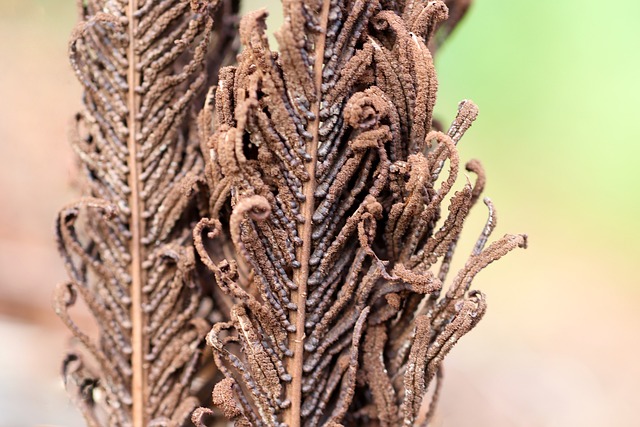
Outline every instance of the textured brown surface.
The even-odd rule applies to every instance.
[[[469,288],[479,271],[517,247],[526,247],[526,235],[506,235],[487,244],[496,223],[495,209],[488,198],[489,218],[472,251],[462,267],[446,281],[463,225],[487,180],[478,160],[466,167],[471,174],[458,192],[454,190],[461,167],[457,144],[479,112],[471,101],[463,101],[447,134],[431,128],[438,83],[429,44],[440,23],[448,18],[444,2],[321,1],[313,3],[292,0],[283,2],[284,24],[275,34],[280,46],[277,52],[268,42],[264,10],[244,15],[239,28],[243,49],[236,66],[226,68],[215,92],[215,106],[203,111],[201,123],[215,122],[205,152],[210,154],[211,219],[203,220],[194,232],[197,250],[223,290],[234,302],[229,321],[216,323],[208,337],[217,365],[230,383],[218,392],[233,390],[242,415],[234,416],[257,425],[317,426],[321,425],[424,426],[432,418],[440,392],[442,361],[457,342],[479,322],[486,310],[485,294]],[[205,229],[212,245],[229,246],[237,255],[220,259],[205,252],[202,239]],[[375,351],[379,363],[362,368],[363,354]],[[430,388],[436,389],[425,412],[421,413],[423,398]],[[361,348],[371,331],[378,343]],[[214,394],[215,402],[228,402],[228,394]],[[387,393],[379,394],[372,388],[384,383]],[[237,266],[250,265],[250,274]]]
[[[580,238],[565,229],[552,213],[559,207],[536,195],[534,202],[525,193],[506,206],[507,199],[499,200],[503,219],[528,230],[533,240],[526,254],[515,255],[500,268],[490,269],[478,277],[477,284],[490,292],[489,309],[480,325],[448,357],[437,425],[460,427],[495,427],[636,426],[640,397],[636,391],[640,378],[637,355],[640,350],[640,325],[638,281],[634,266],[637,250],[631,242],[616,242],[603,238],[615,216],[598,218]],[[7,0],[0,3],[0,225],[0,336],[4,342],[0,352],[0,426],[54,425],[71,427],[83,425],[79,415],[67,401],[58,372],[67,334],[49,306],[54,284],[65,277],[53,241],[53,220],[58,209],[76,197],[71,187],[73,164],[67,136],[72,115],[80,106],[80,90],[67,63],[68,33],[74,24],[73,1],[29,1]],[[492,167],[489,188],[500,189],[515,182],[503,171],[501,183]],[[562,176],[548,171],[549,181],[539,185],[557,185]],[[552,126],[566,127],[565,117],[559,116]],[[553,139],[553,143],[571,150],[570,142]],[[492,113],[484,108],[484,123]],[[486,141],[476,141],[481,153]],[[510,159],[496,158],[494,166]],[[636,194],[627,182],[628,194]]]

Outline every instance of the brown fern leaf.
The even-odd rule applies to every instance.
[[[111,1],[91,0],[79,3],[81,20],[70,41],[70,61],[84,89],[84,110],[77,115],[77,130],[71,139],[86,178],[86,197],[61,211],[57,225],[58,246],[71,280],[56,289],[55,310],[87,351],[69,354],[64,364],[65,384],[90,426],[113,426],[182,425],[198,402],[192,395],[191,381],[198,368],[203,339],[211,324],[198,314],[202,292],[196,280],[194,254],[190,231],[198,217],[207,212],[198,195],[204,164],[197,139],[194,105],[203,99],[209,71],[217,75],[216,67],[224,62],[233,38],[228,29],[233,23],[222,18],[237,9],[237,2],[181,0],[151,1]],[[79,295],[93,316],[99,330],[96,341],[75,324],[68,311]],[[212,37],[224,49],[208,54]],[[223,23],[213,32],[215,14]],[[83,353],[93,356],[85,360]]]
[[[451,198],[449,214],[441,220],[441,206],[459,174],[456,144],[478,113],[472,102],[462,102],[457,119],[447,134],[431,130],[437,83],[429,42],[449,12],[443,1],[284,1],[284,27],[276,34],[281,52],[271,52],[265,33],[265,11],[254,12],[243,18],[240,32],[244,48],[236,67],[223,69],[215,94],[214,131],[209,141],[212,218],[203,219],[194,231],[196,247],[223,291],[235,300],[229,321],[216,324],[207,337],[219,367],[227,377],[213,399],[239,425],[270,426],[419,425],[430,418],[417,416],[427,387],[438,374],[441,361],[453,344],[476,324],[486,309],[482,294],[468,290],[471,281],[479,270],[525,240],[523,236],[508,236],[482,250],[495,221],[493,215],[465,269],[460,272],[443,298],[438,298],[464,220],[483,189],[484,174],[476,161],[468,165],[478,176],[475,186],[468,185]],[[204,232],[220,246],[213,257],[204,247]],[[438,177],[448,162],[450,175],[440,181]]]

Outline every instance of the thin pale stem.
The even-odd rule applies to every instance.
[[[135,68],[139,58],[135,50],[135,36],[137,0],[129,0],[128,15],[128,33],[129,38],[128,55],[128,104],[129,108],[128,121],[128,141],[129,165],[128,184],[130,189],[129,204],[131,213],[130,222],[131,239],[129,243],[131,256],[131,278],[130,291],[131,295],[132,349],[131,361],[132,365],[132,421],[134,427],[142,427],[146,425],[145,408],[145,400],[147,384],[144,366],[145,344],[144,330],[145,318],[142,308],[142,289],[143,283],[142,260],[142,244],[141,240],[144,225],[141,220],[140,181],[140,165],[137,154],[137,144],[136,137],[138,130],[138,121],[136,117],[140,106],[140,96],[135,92],[141,81],[140,72]]]
[[[298,289],[292,292],[292,300],[297,306],[297,310],[291,313],[290,322],[296,326],[296,333],[289,333],[289,341],[293,351],[293,357],[288,360],[287,369],[292,378],[287,391],[287,396],[291,401],[291,405],[285,413],[284,419],[289,427],[297,427],[301,425],[302,384],[304,355],[305,325],[307,290],[307,282],[309,275],[309,259],[311,254],[313,223],[312,218],[315,206],[315,199],[316,181],[315,174],[319,141],[320,113],[322,98],[322,78],[326,37],[326,31],[323,31],[318,37],[315,46],[315,79],[316,101],[311,108],[315,118],[309,127],[313,137],[307,151],[311,157],[311,161],[306,164],[306,168],[309,178],[304,184],[303,191],[305,198],[303,209],[303,214],[305,221],[300,232],[304,243],[298,251],[297,257],[301,262],[301,268],[294,271],[294,282]],[[326,30],[331,1],[324,1],[321,16],[321,27]]]

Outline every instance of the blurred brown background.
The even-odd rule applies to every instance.
[[[441,91],[436,115],[445,122],[453,118],[458,100],[471,97],[481,108],[481,116],[461,144],[462,159],[481,158],[489,176],[487,193],[497,205],[500,224],[496,233],[527,232],[530,236],[530,249],[514,253],[479,275],[474,285],[488,294],[489,311],[482,323],[453,350],[447,361],[438,425],[468,427],[638,426],[640,401],[640,290],[637,270],[640,208],[639,185],[640,132],[637,102],[640,97],[640,27],[640,2],[621,0],[613,6],[593,0],[515,2],[508,0],[476,0],[476,6],[437,60]],[[66,398],[58,373],[68,335],[49,307],[53,286],[65,278],[53,239],[53,224],[57,210],[77,196],[72,188],[74,168],[67,137],[71,117],[80,105],[80,90],[67,63],[66,44],[75,21],[73,0],[0,0],[0,427],[43,425],[80,426],[84,424]],[[485,217],[479,209],[470,221],[459,257],[471,247]],[[278,24],[278,3],[252,0],[244,8],[271,7],[271,24]]]

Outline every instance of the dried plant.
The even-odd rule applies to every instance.
[[[486,309],[485,295],[469,288],[476,273],[514,248],[527,246],[525,235],[507,235],[486,246],[497,221],[494,206],[487,198],[488,220],[463,268],[447,281],[451,262],[465,219],[482,194],[486,176],[478,160],[468,162],[465,169],[476,177],[453,191],[461,167],[456,145],[478,115],[471,101],[460,102],[457,116],[446,133],[433,120],[437,81],[432,56],[467,11],[470,0],[425,1],[361,0],[283,0],[284,25],[276,34],[280,52],[271,51],[266,34],[265,10],[246,14],[239,27],[243,50],[232,67],[237,1],[161,0],[79,1],[82,20],[70,43],[71,63],[86,92],[72,140],[86,178],[86,197],[61,211],[57,226],[59,246],[71,279],[56,289],[55,308],[85,350],[70,353],[63,364],[66,385],[90,426],[181,425],[197,405],[205,333],[222,378],[213,389],[213,403],[237,426],[426,426],[434,415],[442,377],[442,360],[460,338],[478,323]],[[97,323],[97,341],[77,326],[67,312],[79,295]],[[193,246],[215,278],[199,273]],[[192,420],[200,426],[211,409],[198,408]],[[203,300],[213,294],[214,305]]]
[[[460,168],[456,145],[478,114],[475,104],[464,100],[448,132],[437,131],[432,123],[437,86],[432,54],[465,11],[469,1],[283,0],[284,26],[275,34],[281,51],[271,51],[266,35],[265,10],[245,15],[239,28],[244,48],[236,66],[222,69],[215,93],[202,114],[201,125],[208,158],[207,177],[210,188],[210,217],[201,220],[193,234],[203,262],[213,271],[230,312],[229,320],[215,324],[208,337],[216,363],[226,378],[216,385],[213,401],[238,426],[428,425],[439,394],[442,360],[459,339],[476,325],[486,311],[485,295],[469,288],[476,273],[514,248],[527,245],[524,235],[507,235],[485,247],[496,222],[495,210],[488,198],[489,218],[468,260],[452,281],[447,281],[451,260],[469,209],[479,200],[486,178],[479,161],[470,161],[465,168],[477,177],[450,196]],[[203,408],[196,412],[193,421],[201,425],[203,416],[214,412]],[[430,402],[423,402],[430,386],[434,391]],[[449,21],[447,3],[455,13]]]
[[[208,176],[212,197],[211,218],[201,220],[193,234],[204,263],[214,272],[219,287],[234,301],[228,321],[215,324],[208,337],[217,365],[226,377],[214,390],[213,401],[237,426],[427,425],[438,397],[437,389],[427,410],[420,412],[425,394],[432,383],[439,387],[442,361],[453,345],[480,320],[486,309],[484,294],[469,290],[472,279],[480,270],[514,248],[526,244],[525,235],[507,235],[484,248],[497,220],[492,203],[486,199],[490,217],[466,265],[441,293],[465,218],[483,190],[486,177],[478,161],[469,162],[466,169],[478,177],[451,196],[446,215],[441,210],[459,172],[456,144],[477,116],[477,108],[469,101],[461,102],[456,119],[447,133],[432,129],[432,119],[437,83],[429,45],[440,23],[447,19],[447,7],[443,1],[314,1],[284,0],[284,25],[276,35],[281,52],[272,52],[265,34],[265,10],[245,15],[239,28],[244,49],[236,67],[222,69],[213,104],[202,114],[204,133],[211,132]],[[448,2],[459,13],[442,28],[447,35],[469,2]],[[215,252],[207,251],[203,239],[205,234],[217,244]],[[193,417],[197,424],[211,410],[201,409]],[[448,175],[438,179],[447,163]]]
[[[89,0],[78,2],[81,21],[70,42],[70,61],[84,90],[84,110],[76,116],[77,128],[71,140],[84,172],[86,197],[60,211],[57,226],[58,244],[71,280],[56,289],[54,308],[85,349],[71,352],[65,360],[63,372],[66,385],[90,426],[182,425],[198,402],[192,381],[199,368],[200,353],[210,324],[199,312],[203,291],[196,278],[191,230],[198,218],[206,213],[206,197],[198,197],[204,166],[196,131],[196,106],[203,104],[206,87],[216,82],[218,68],[233,55],[232,15],[238,10],[237,1],[137,0]],[[79,295],[97,324],[98,336],[95,340],[74,323],[68,311]]]

